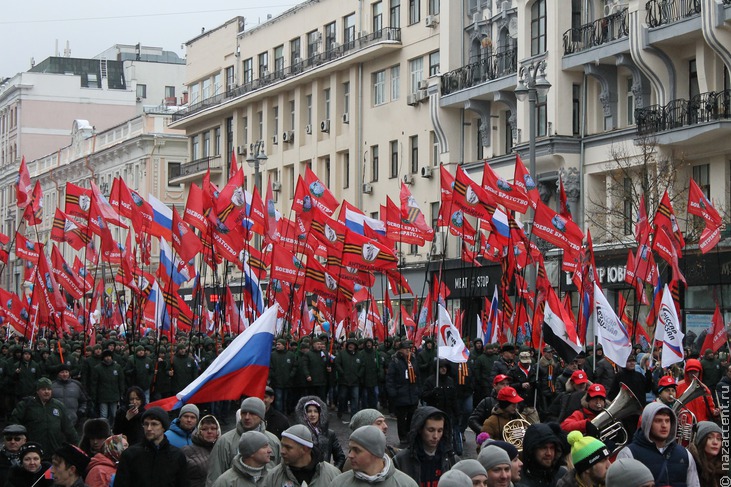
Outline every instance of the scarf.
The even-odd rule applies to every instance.
[[[252,467],[244,463],[243,460],[239,460],[240,465],[239,466],[243,472],[250,476],[255,484],[262,478],[265,473],[266,466],[261,467],[257,468],[256,467]]]
[[[384,465],[384,469],[380,472],[372,476],[371,476],[359,471],[354,471],[354,477],[360,480],[364,481],[368,483],[376,483],[385,481],[391,466],[391,460],[387,455],[383,455]]]
[[[410,359],[411,357],[411,353],[409,353],[406,358],[407,366],[407,371],[409,382],[412,384],[416,383],[416,375],[412,363]]]
[[[458,384],[461,385],[465,385],[466,378],[469,376],[469,370],[466,363],[460,363],[458,367]]]

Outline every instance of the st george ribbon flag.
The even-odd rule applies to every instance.
[[[684,352],[682,344],[684,336],[680,328],[680,323],[676,308],[670,291],[667,284],[665,284],[657,320],[655,335],[655,341],[662,341],[661,362],[661,366],[664,368],[684,360]]]
[[[263,397],[269,370],[272,344],[275,334],[278,308],[276,305],[269,308],[228,346],[214,362],[195,380],[176,395],[153,402],[149,406],[158,406],[168,411],[177,409],[188,403],[203,403],[227,400],[238,400],[242,395]]]
[[[438,306],[438,355],[440,359],[445,359],[454,363],[465,363],[469,358],[469,352],[465,346],[460,333],[454,324],[453,324],[448,312],[440,303]]]
[[[598,341],[602,346],[604,351],[604,355],[617,365],[621,367],[625,366],[628,358],[632,350],[632,344],[628,332],[608,302],[598,285],[594,282],[594,309],[591,317]]]

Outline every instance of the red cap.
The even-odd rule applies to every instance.
[[[658,388],[675,387],[677,387],[677,384],[675,380],[672,376],[664,376],[659,379],[658,384]]]
[[[517,394],[516,390],[512,387],[508,386],[498,392],[497,397],[498,401],[503,401],[513,403],[519,403],[523,401],[523,398]]]
[[[702,371],[702,367],[700,361],[696,359],[688,359],[686,362],[685,372],[692,371],[696,371],[700,372]]]
[[[502,374],[497,374],[493,381],[493,386],[497,385],[499,383],[509,379],[510,378],[506,375]]]
[[[587,393],[589,398],[593,398],[598,397],[606,398],[606,391],[604,386],[600,384],[593,384],[588,388]]]
[[[583,384],[588,382],[588,379],[585,372],[580,370],[576,370],[578,371],[573,372],[570,379],[573,383],[579,385],[579,384]]]

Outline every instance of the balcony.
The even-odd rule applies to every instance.
[[[629,32],[628,15],[628,8],[625,8],[609,16],[598,19],[593,22],[570,29],[564,33],[563,37],[564,51],[564,55],[572,54],[603,45],[621,38],[626,38]]]
[[[699,94],[690,99],[674,99],[664,106],[656,105],[636,110],[635,116],[638,136],[644,136],[685,129],[697,129],[690,133],[686,133],[681,137],[667,137],[657,142],[670,144],[681,141],[685,141],[701,136],[712,136],[720,130],[731,128],[731,124],[724,123],[731,120],[731,89],[719,92],[710,92]],[[702,142],[702,138],[695,141]]]
[[[485,58],[449,72],[441,76],[441,94],[444,96],[479,85],[483,83],[517,73],[517,49],[504,49],[493,54]]]
[[[657,27],[674,23],[701,13],[701,0],[649,0],[646,4],[646,22],[650,28]]]
[[[175,185],[196,180],[202,177],[209,168],[212,175],[222,173],[222,155],[215,156],[207,156],[181,165],[178,173],[170,172],[168,179],[168,185]]]
[[[172,121],[176,122],[210,107],[216,106],[224,102],[292,77],[297,76],[312,70],[326,63],[349,55],[370,46],[384,42],[401,44],[401,29],[388,27],[373,33],[366,35],[305,59],[299,60],[282,69],[264,75],[257,79],[243,84],[225,92],[205,99],[173,114]]]

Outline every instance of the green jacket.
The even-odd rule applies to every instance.
[[[27,398],[19,402],[12,413],[9,424],[22,424],[28,430],[28,440],[40,443],[43,447],[46,458],[50,458],[53,452],[60,448],[63,442],[68,442],[74,444],[78,444],[78,437],[65,407],[59,400],[52,399],[44,405],[37,396]]]
[[[147,356],[139,357],[133,355],[127,362],[125,369],[125,373],[128,384],[128,386],[136,385],[146,391],[150,388],[154,372],[154,364],[151,358]]]
[[[348,386],[360,385],[360,380],[363,374],[363,365],[357,351],[350,353],[347,349],[339,351],[334,361],[337,375],[338,384]]]
[[[437,372],[436,365],[437,354],[436,353],[436,347],[432,347],[431,349],[427,349],[426,346],[417,354],[417,365],[422,377],[429,377]]]
[[[363,387],[375,387],[383,380],[385,375],[384,370],[384,353],[379,351],[374,348],[369,349],[365,348],[358,353],[358,355],[363,368],[362,383]]]
[[[270,364],[270,375],[269,373],[270,384],[272,387],[281,388],[289,387],[294,374],[295,360],[294,354],[291,351],[285,350],[280,351],[274,350],[271,355]]]
[[[34,395],[36,391],[36,382],[41,376],[39,364],[35,361],[25,362],[21,360],[20,363],[11,361],[8,365],[6,369],[8,373],[12,378],[12,386],[14,387],[16,396],[20,398]]]
[[[177,354],[173,358],[172,365],[172,369],[174,372],[171,382],[171,387],[174,394],[181,391],[198,376],[198,369],[192,357],[188,356],[183,357]]]
[[[328,361],[327,352],[323,351],[319,352],[311,350],[302,356],[301,364],[305,378],[309,376],[311,379],[310,386],[321,386],[327,384],[327,371]]]
[[[96,404],[105,403],[117,403],[124,394],[126,386],[124,373],[122,367],[114,361],[109,364],[102,362],[92,369],[90,396]]]

